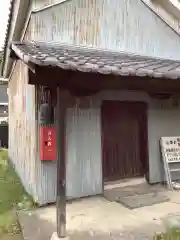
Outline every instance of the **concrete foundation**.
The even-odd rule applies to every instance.
[[[67,237],[59,238],[57,234],[57,232],[54,232],[52,235],[50,240],[69,240],[69,239],[68,235]]]

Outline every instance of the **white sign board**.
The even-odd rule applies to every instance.
[[[163,160],[167,161],[169,163],[180,163],[180,136],[178,137],[162,137],[161,140],[161,146],[163,154],[163,158],[164,158]]]

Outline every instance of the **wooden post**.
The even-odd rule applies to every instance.
[[[60,88],[58,86],[57,88],[57,94],[56,115],[56,145],[57,167],[57,234],[59,238],[62,238],[66,237],[66,151],[66,145],[65,147],[66,141],[66,101],[65,97],[66,97],[63,91],[61,92]]]

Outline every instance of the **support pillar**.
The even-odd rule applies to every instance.
[[[53,234],[51,240],[66,239],[67,239],[66,226],[66,145],[66,107],[67,97],[65,92],[58,87],[57,88],[57,100],[55,112],[56,126],[56,145],[57,167],[57,202],[56,206],[57,222],[57,232]]]

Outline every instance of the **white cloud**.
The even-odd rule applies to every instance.
[[[7,27],[8,18],[9,14],[10,0],[0,0],[0,50],[4,45],[5,35]]]

